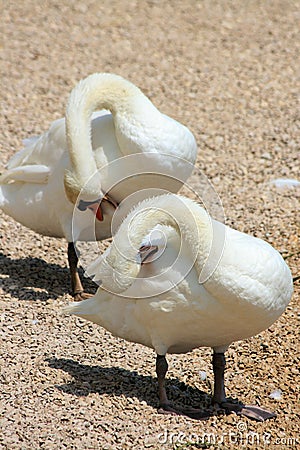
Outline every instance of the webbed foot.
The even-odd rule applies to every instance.
[[[93,297],[93,295],[91,294],[86,293],[83,291],[79,292],[77,292],[73,294],[74,300],[75,302],[79,302],[86,299]]]
[[[268,410],[255,405],[246,405],[238,403],[234,403],[225,401],[218,406],[225,410],[226,414],[230,414],[232,412],[261,422],[272,418],[276,417],[276,413],[272,412]]]

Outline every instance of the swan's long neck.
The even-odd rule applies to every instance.
[[[186,198],[170,194],[172,195],[165,195],[152,199],[148,199],[140,203],[121,225],[114,239],[113,243],[107,256],[102,260],[100,270],[102,282],[102,286],[107,289],[111,289],[118,293],[123,291],[130,286],[136,277],[140,269],[140,261],[138,261],[138,254],[143,238],[150,233],[153,228],[158,224],[173,227],[180,235],[182,245],[189,251],[192,262],[191,268],[194,264],[199,274],[206,261],[211,248],[213,232],[211,219],[205,210],[190,200]]]
[[[72,167],[72,172],[67,174],[65,184],[67,195],[74,200],[74,196],[77,196],[81,188],[87,181],[97,170],[97,166],[93,154],[91,138],[91,121],[92,113],[97,110],[104,109],[110,110],[114,117],[127,117],[137,117],[141,108],[141,103],[147,107],[147,110],[157,111],[155,107],[145,95],[133,84],[119,76],[111,74],[100,73],[96,73],[79,82],[77,86],[71,92],[68,103],[66,113],[66,132],[68,149]],[[100,186],[100,180],[94,177],[88,188],[90,196],[98,197],[101,191]]]

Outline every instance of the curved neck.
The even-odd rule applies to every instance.
[[[97,166],[94,158],[91,139],[91,121],[92,113],[97,110],[104,109],[110,110],[113,115],[137,115],[138,107],[141,102],[154,107],[148,98],[133,84],[119,76],[111,74],[99,73],[95,73],[80,81],[72,91],[70,95],[66,111],[66,132],[68,149],[73,173],[69,173],[65,182],[67,192],[68,191],[76,190],[76,184],[79,191],[87,181],[97,170]],[[99,181],[96,177],[89,185],[90,192],[96,191],[100,194]]]
[[[100,270],[103,286],[105,288],[112,288],[111,284],[113,279],[115,292],[121,292],[130,286],[140,270],[140,263],[137,258],[140,247],[144,237],[148,235],[157,224],[173,227],[181,238],[181,245],[188,250],[192,262],[191,267],[195,264],[198,273],[200,273],[208,257],[212,243],[213,232],[211,218],[204,209],[192,201],[186,198],[170,194],[172,195],[163,195],[154,199],[148,199],[140,203],[128,217],[124,221],[120,227],[115,237],[109,253],[103,261]],[[113,269],[113,277],[110,275]]]

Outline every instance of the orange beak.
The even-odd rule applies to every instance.
[[[97,220],[102,221],[104,220],[103,215],[102,208],[101,210],[101,205],[103,201],[106,201],[116,208],[118,207],[118,203],[114,201],[111,197],[110,197],[106,195],[100,200],[100,199],[93,202],[94,201],[91,202],[80,200],[78,206],[77,206],[80,211],[84,211],[88,209],[93,212],[94,215],[96,216]]]
[[[96,202],[89,205],[88,208],[90,210],[94,213],[96,217],[99,221],[103,221],[103,214],[101,208],[101,203]]]

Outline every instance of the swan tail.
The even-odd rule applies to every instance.
[[[50,173],[49,167],[42,165],[25,165],[10,169],[3,173],[0,177],[0,184],[9,184],[15,182],[35,183],[40,184],[45,184],[48,182],[48,178]]]
[[[64,314],[76,315],[80,315],[83,311],[84,308],[82,307],[81,303],[83,303],[90,299],[86,299],[81,302],[71,302],[66,306],[63,307],[62,312]]]
[[[62,309],[62,314],[67,315],[74,315],[82,318],[88,321],[96,323],[101,325],[101,307],[99,307],[99,301],[96,296],[77,302],[72,302],[70,303]]]

